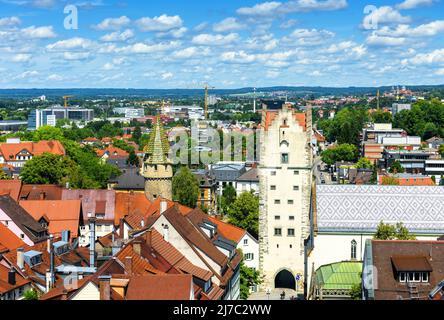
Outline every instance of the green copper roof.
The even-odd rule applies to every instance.
[[[337,290],[342,289],[349,290],[355,285],[361,283],[362,262],[346,261],[348,262],[341,262],[325,265],[320,267],[316,272],[316,280],[317,284],[325,289]]]
[[[144,148],[144,153],[145,151],[146,158],[145,162],[152,164],[161,164],[168,163],[169,144],[168,140],[161,123],[159,116],[157,116],[153,127],[151,131],[149,136],[148,143]]]

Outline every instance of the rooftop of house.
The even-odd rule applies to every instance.
[[[147,199],[144,193],[138,193],[116,192],[115,197],[115,225],[119,224],[121,219],[128,215],[135,213],[136,214],[145,216],[147,209],[151,206],[151,202]]]
[[[375,274],[378,286],[375,290],[375,299],[410,299],[409,291],[405,283],[399,282],[399,272],[429,272],[428,283],[417,283],[419,295],[420,299],[428,299],[428,295],[435,286],[444,280],[444,261],[440,257],[444,257],[444,241],[417,241],[413,240],[407,241],[401,241],[397,240],[389,241],[369,240],[366,245],[366,254],[371,252],[372,263],[379,271]]]
[[[0,254],[4,253],[11,250],[14,250],[24,245],[24,242],[18,237],[2,223],[0,223]]]
[[[83,218],[86,222],[89,214],[95,215],[100,214],[105,214],[103,219],[108,220],[115,220],[115,191],[111,190],[93,190],[89,189],[85,190],[72,190],[64,189],[62,193],[62,200],[82,200]],[[99,211],[103,211],[103,205],[105,208],[105,212],[97,212]]]
[[[20,191],[22,187],[22,183],[21,180],[0,180],[0,195],[8,195],[16,201],[19,199]]]
[[[0,196],[0,208],[20,229],[32,242],[37,243],[46,240],[47,236],[47,232],[46,228],[42,227],[38,222],[34,220],[32,216],[15,201],[8,195]]]
[[[35,156],[41,155],[44,153],[50,153],[58,155],[65,155],[65,150],[63,146],[60,141],[54,140],[49,141],[44,140],[37,142],[31,142],[9,143],[4,143],[0,144],[0,153],[6,161],[13,160],[17,157],[16,156],[25,151]]]
[[[237,181],[244,182],[259,182],[259,172],[257,168],[252,168],[237,178]]]
[[[137,275],[130,277],[125,296],[126,300],[190,300],[192,297],[193,284],[191,275],[185,274],[180,274],[174,275],[169,274],[165,275]]]
[[[44,219],[48,224],[48,232],[55,236],[61,236],[62,232],[66,230],[70,231],[71,237],[76,238],[79,236],[79,228],[83,223],[82,206],[80,200],[34,200],[32,201],[20,201],[20,205],[37,221]]]
[[[109,183],[116,184],[113,188],[115,190],[144,190],[145,186],[145,179],[140,173],[139,168],[135,167],[130,168],[126,168],[122,169],[122,174],[119,176],[111,179]]]
[[[108,159],[123,158],[127,158],[129,155],[130,154],[126,151],[111,145],[106,148],[102,150],[101,149],[97,149],[96,152],[99,157],[102,157],[106,155],[108,156]]]
[[[22,186],[20,194],[20,200],[62,200],[62,196],[63,188],[57,185],[30,185],[26,184]]]
[[[30,283],[31,281],[27,279],[26,279],[21,275],[19,273],[15,272],[15,284],[13,284],[9,283],[8,278],[9,272],[11,269],[1,264],[0,265],[0,294],[4,294],[11,291],[26,285]]]

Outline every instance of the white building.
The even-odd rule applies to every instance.
[[[258,169],[256,168],[252,168],[237,178],[236,183],[236,189],[238,197],[241,193],[247,192],[251,192],[256,195],[259,195],[259,182]]]
[[[260,270],[265,279],[260,289],[286,288],[295,289],[296,285],[295,276],[304,274],[304,242],[309,234],[309,216],[312,170],[312,154],[310,146],[312,129],[311,124],[311,109],[307,114],[295,112],[290,105],[270,103],[271,110],[264,104],[261,135],[259,175],[260,181],[260,215],[259,220]],[[299,282],[299,288],[303,286]]]
[[[398,113],[404,110],[411,110],[411,104],[407,104],[393,103],[392,106],[392,113],[394,117],[397,113]]]
[[[393,186],[359,185],[319,185],[316,189],[316,206],[312,225],[314,236],[314,248],[309,255],[307,262],[309,274],[308,279],[311,280],[311,273],[322,265],[344,261],[363,261],[366,239],[372,239],[380,222],[395,224],[401,222],[406,226],[411,233],[415,234],[418,240],[435,240],[444,234],[444,188],[435,186]]]

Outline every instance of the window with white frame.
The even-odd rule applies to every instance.
[[[243,242],[244,246],[248,246],[248,239],[244,239]]]
[[[419,272],[399,272],[398,277],[398,281],[402,283],[421,283],[419,282],[428,283],[429,281],[429,273],[427,272],[421,272],[417,271]]]
[[[352,240],[351,243],[351,258],[352,260],[356,260],[357,258],[357,242],[354,240]]]
[[[254,254],[252,253],[246,253],[245,255],[245,259],[246,261],[250,261],[254,259]]]

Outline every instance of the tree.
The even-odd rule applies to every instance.
[[[137,125],[134,130],[134,131],[132,135],[132,138],[138,145],[141,137],[142,137],[142,133],[140,125]]]
[[[9,177],[0,167],[0,180],[10,180],[13,178]]]
[[[183,205],[193,208],[195,208],[197,203],[198,198],[200,189],[199,188],[199,182],[197,178],[193,174],[189,168],[183,165],[173,178],[172,184],[173,190],[173,200],[178,202]]]
[[[351,144],[341,144],[333,148],[328,149],[322,152],[321,156],[323,162],[329,165],[333,165],[335,163],[339,161],[349,161],[353,162],[357,160],[358,156],[358,150],[356,146]]]
[[[370,179],[370,183],[373,184],[377,184],[378,182],[378,172],[376,164],[374,167],[373,165],[373,171]]]
[[[139,166],[140,162],[138,157],[135,153],[134,150],[132,150],[129,152],[129,156],[127,161],[129,165],[135,166]]]
[[[358,283],[353,285],[350,292],[350,296],[352,300],[362,300],[362,284],[360,283]]]
[[[237,193],[233,186],[229,185],[227,185],[223,190],[222,195],[220,198],[220,206],[223,214],[227,214],[228,208],[236,199]]]
[[[259,216],[259,201],[258,197],[249,192],[244,192],[232,203],[230,205],[228,209],[229,223],[239,227],[248,231],[252,235],[257,238],[258,234]]]
[[[383,176],[382,179],[381,184],[384,185],[398,185],[400,184],[399,180],[394,177],[390,176]]]
[[[386,224],[382,221],[381,221],[377,228],[377,230],[374,236],[374,239],[379,240],[415,240],[416,238],[414,235],[410,234],[408,230],[403,224],[404,223],[398,223],[395,225],[390,224]]]
[[[24,292],[24,300],[38,300],[39,298],[39,293],[33,288],[31,289],[29,289]]]
[[[389,112],[385,112],[381,110],[378,110],[371,115],[372,121],[375,123],[392,123],[392,114]]]
[[[399,173],[404,173],[405,171],[405,169],[404,169],[399,161],[394,161],[391,166],[389,170],[389,172],[394,174]]]
[[[442,158],[444,158],[444,144],[443,144],[439,146],[439,152]]]
[[[373,167],[373,163],[372,165],[371,161],[366,158],[360,158],[357,163],[356,166],[357,169],[372,169]]]
[[[246,300],[250,295],[250,287],[253,286],[258,285],[262,282],[260,278],[260,272],[252,268],[247,267],[244,262],[245,261],[241,261],[240,270],[240,295],[241,299]]]
[[[26,162],[21,173],[21,177],[23,182],[29,184],[58,184],[68,173],[68,168],[66,167],[62,156],[52,154],[48,153],[44,153],[43,155],[37,156]]]

